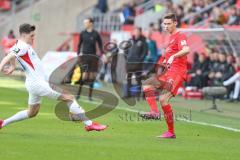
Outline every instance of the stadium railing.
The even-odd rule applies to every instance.
[[[189,37],[190,45],[193,52],[196,51],[202,53],[200,52],[205,52],[205,46],[207,46],[216,50],[220,52],[223,52],[228,54],[232,54],[235,56],[239,56],[240,54],[240,49],[239,45],[240,39],[240,26],[233,27],[229,26],[224,27],[226,28],[200,28],[190,29],[192,28],[186,29],[182,29],[181,31],[185,32]]]
[[[94,20],[94,26],[96,30],[104,32],[120,31],[124,21],[124,19],[120,10],[120,6],[107,13],[103,14],[98,12],[96,13],[94,12],[94,8],[93,6],[86,9],[79,13],[79,14],[77,17],[77,25],[76,27],[79,32],[84,29],[82,24],[83,20],[87,17],[92,17]],[[147,11],[153,8],[156,3],[162,2],[162,3],[166,1],[167,0],[151,0],[143,4],[143,1],[137,1],[137,5],[135,9],[136,9],[138,15],[140,16],[142,12],[140,11]],[[149,14],[147,17],[149,18]],[[152,20],[155,18],[151,18]],[[158,14],[160,13],[155,13]]]

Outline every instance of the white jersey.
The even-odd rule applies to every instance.
[[[46,75],[45,75],[41,61],[36,53],[32,47],[32,46],[20,40],[18,40],[16,44],[9,50],[13,52],[14,52],[16,57],[18,61],[21,65],[26,75],[26,81],[44,80],[45,82],[46,78]]]
[[[43,68],[41,61],[36,53],[30,45],[20,40],[18,40],[16,44],[12,47],[10,51],[14,53],[18,61],[21,65],[26,75],[26,80],[25,85],[29,93],[29,102],[28,100],[29,105],[31,105],[40,104],[41,100],[41,97],[46,96],[50,98],[57,99],[61,94],[57,92],[52,89],[47,81]]]

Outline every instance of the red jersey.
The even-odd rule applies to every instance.
[[[165,52],[164,58],[166,59],[166,63],[170,57],[180,51],[181,51],[184,46],[188,46],[187,38],[185,34],[180,32],[178,32],[170,36],[169,43],[166,49],[166,54]],[[181,57],[175,58],[169,70],[180,74],[184,76],[184,78],[185,78],[187,71],[187,57],[186,55]],[[159,60],[159,62],[161,61],[163,60]]]

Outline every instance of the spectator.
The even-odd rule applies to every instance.
[[[98,2],[96,6],[95,7],[98,11],[98,12],[102,13],[106,13],[108,10],[108,4],[107,0],[98,0]]]
[[[233,95],[231,99],[231,102],[234,102],[238,100],[240,91],[240,62],[239,64],[240,60],[240,57],[238,57],[237,60],[237,66],[238,64],[237,72],[231,77],[223,82],[223,85],[228,87],[229,86],[232,84],[235,84],[234,89]]]
[[[184,11],[183,6],[179,5],[178,5],[176,9],[176,14],[178,22],[177,23],[177,27],[180,27],[181,25],[181,20],[184,16]]]
[[[227,66],[226,68],[228,69],[226,73],[224,75],[224,80],[228,79],[232,76],[233,76],[235,72],[234,61],[234,56],[231,54],[227,54],[226,58]]]
[[[191,70],[190,69],[191,80],[189,84],[191,86],[196,86],[198,88],[202,88],[206,86],[207,85],[206,80],[207,82],[208,68],[208,61],[207,63],[206,58],[204,54],[204,53],[200,54],[199,53],[198,59],[194,64]]]
[[[144,60],[145,56],[146,56],[148,51],[148,47],[146,42],[146,38],[144,37],[142,33],[142,29],[138,27],[136,27],[134,31],[135,33],[135,34],[132,39],[133,46],[127,51],[127,62],[126,66],[127,74],[127,93],[126,98],[128,98],[131,96],[131,92],[130,90],[132,86],[132,76],[135,75],[138,87],[139,87],[139,90],[137,92],[137,99],[140,100],[141,90],[142,83],[141,82],[142,76],[142,72],[143,68],[142,67]]]
[[[166,12],[167,13],[175,13],[175,10],[172,0],[168,0],[165,2]]]
[[[234,61],[233,56],[232,54],[228,54],[226,58],[228,60],[226,60],[228,65],[228,67],[227,65],[228,70],[225,74],[224,81],[225,81],[231,77],[235,74],[235,69],[233,63],[234,65]],[[227,91],[227,97],[225,98],[229,99],[231,94],[234,90],[234,84],[228,84],[230,85],[226,85]]]
[[[217,67],[215,69],[214,84],[215,86],[219,86],[222,85],[223,81],[225,80],[228,75],[228,65],[226,59],[226,54],[222,53],[220,53],[218,54],[219,58],[219,61]]]
[[[6,54],[10,51],[9,50],[16,42],[15,36],[13,30],[10,30],[8,34],[9,35],[4,36],[1,41],[4,51],[5,55]]]
[[[15,35],[13,30],[10,30],[8,34],[8,38],[11,39],[15,39]]]
[[[152,21],[149,25],[149,30],[148,28],[149,32],[154,32],[155,31],[154,24]]]
[[[134,24],[135,10],[135,4],[133,0],[132,3],[124,4],[123,7],[122,11],[124,18],[125,19],[124,24]]]
[[[218,54],[217,52],[213,50],[212,54],[211,52],[209,56],[209,59],[208,72],[209,70],[208,75],[208,84],[209,86],[213,86],[214,84],[215,75],[218,68]]]
[[[158,51],[156,41],[155,41],[151,39],[152,34],[153,33],[149,31],[147,34],[146,39],[147,37],[148,53],[144,60],[145,64],[144,62],[144,72],[145,74],[152,70],[155,65],[156,61],[157,63],[158,57]]]
[[[230,25],[239,25],[240,23],[240,16],[237,12],[237,8],[233,7],[231,8],[230,8],[228,21],[227,24]]]
[[[162,19],[159,19],[157,25],[158,23],[158,30],[156,31],[162,32],[163,30],[162,23]]]
[[[149,29],[148,27],[149,32],[152,32],[150,33],[155,32],[161,32],[162,30],[161,23],[162,25],[161,19],[157,22],[159,23],[155,23],[151,22],[149,25]]]

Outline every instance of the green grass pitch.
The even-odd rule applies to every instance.
[[[86,132],[83,128],[83,124],[76,123],[59,120],[54,113],[54,108],[57,102],[44,98],[42,104],[40,112],[36,118],[12,124],[0,130],[0,160],[14,160],[18,159],[27,160],[38,160],[43,159],[58,160],[62,159],[71,160],[83,159],[102,160],[133,160],[131,159],[143,160],[238,160],[240,156],[240,132],[236,132],[220,128],[210,126],[206,126],[177,120],[175,122],[175,126],[177,138],[173,140],[171,139],[157,139],[155,136],[159,135],[167,129],[164,121],[142,121],[138,119],[136,113],[124,109],[128,109],[141,111],[148,110],[148,108],[145,101],[141,101],[135,106],[130,107],[121,101],[116,109],[109,113],[94,120],[110,125],[108,129],[102,132]],[[239,103],[228,103],[224,101],[218,101],[220,108],[223,112],[218,113],[214,111],[200,112],[200,109],[211,107],[211,101],[207,100],[200,101],[196,100],[185,100],[177,96],[172,102],[175,114],[179,117],[189,118],[191,109],[191,120],[198,122],[203,122],[209,124],[215,124],[240,130],[240,107]],[[0,118],[6,118],[14,114],[18,111],[26,108],[28,95],[22,82],[6,78],[0,77]],[[88,102],[84,97],[79,102],[87,111],[95,107],[100,100],[95,100],[94,103]]]

